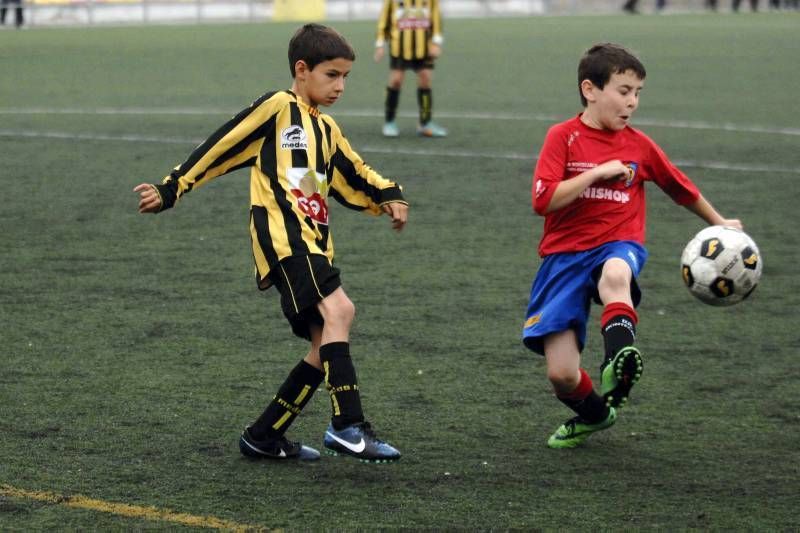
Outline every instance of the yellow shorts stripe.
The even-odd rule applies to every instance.
[[[315,278],[313,269],[310,260],[309,256],[306,256],[307,264],[308,262],[309,272],[310,276],[318,293],[318,294],[322,300],[323,296],[324,295],[322,295]]]
[[[299,309],[294,295],[290,281],[282,264],[279,264],[280,267],[286,281],[286,284],[290,293],[295,311],[295,313],[299,313]]]

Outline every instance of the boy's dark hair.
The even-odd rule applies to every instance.
[[[298,60],[303,60],[311,70],[317,65],[322,62],[339,58],[343,58],[351,61],[355,61],[355,52],[345,38],[335,30],[329,27],[312,23],[303,26],[296,31],[289,43],[288,55],[291,75],[295,78],[295,65]]]
[[[645,68],[638,58],[631,52],[622,46],[611,43],[601,43],[593,46],[587,50],[579,62],[578,71],[579,95],[583,106],[587,107],[587,101],[583,95],[580,86],[583,80],[588,80],[602,90],[613,74],[621,74],[629,70],[633,71],[640,79],[644,80],[646,76]]]

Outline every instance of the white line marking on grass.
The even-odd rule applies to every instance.
[[[238,110],[215,108],[147,108],[137,107],[123,108],[110,107],[93,109],[73,108],[26,108],[22,109],[0,108],[0,115],[51,115],[66,114],[101,115],[218,115],[233,116]],[[714,130],[742,133],[754,133],[793,136],[800,136],[800,127],[777,127],[751,124],[715,123],[700,121],[678,120],[663,120],[637,116],[634,120],[634,127],[639,125],[679,129]],[[452,119],[502,121],[528,121],[554,123],[570,117],[544,114],[496,113],[464,112],[452,112],[437,110],[437,117]],[[383,118],[383,110],[363,110],[339,109],[333,114],[342,116],[376,118]],[[406,118],[416,118],[417,114],[413,112],[400,112],[400,116]]]
[[[50,138],[54,139],[117,142],[135,142],[165,144],[182,144],[196,146],[205,139],[197,138],[167,137],[126,134],[115,135],[103,134],[21,130],[0,130],[0,137],[33,138]],[[385,147],[365,145],[359,148],[359,152],[395,155],[426,157],[444,157],[518,160],[534,162],[539,156],[529,153],[499,152],[483,152],[471,150],[417,149]],[[672,162],[681,167],[755,173],[763,173],[800,174],[800,167],[784,167],[762,164],[732,163],[720,161],[676,160]]]
[[[21,130],[17,131],[11,130],[0,130],[0,137],[41,138],[46,138],[68,140],[112,141],[123,142],[167,143],[170,144],[199,144],[204,139],[194,140],[183,138],[175,138],[128,134],[120,134],[116,135],[89,133],[74,133],[70,132],[40,131]]]
[[[90,498],[80,495],[65,495],[43,491],[32,491],[18,488],[4,484],[0,484],[0,496],[17,499],[39,501],[72,508],[84,509],[132,518],[174,523],[192,527],[198,527],[234,531],[269,531],[262,526],[239,523],[210,516],[200,516],[174,512],[170,510],[119,503]]]

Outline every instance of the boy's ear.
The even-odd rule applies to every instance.
[[[308,65],[304,60],[297,60],[294,66],[295,68],[295,79],[300,78],[304,79],[307,74],[311,70]]]
[[[580,84],[581,93],[588,102],[594,102],[596,99],[594,92],[597,88],[589,79],[584,79]]]

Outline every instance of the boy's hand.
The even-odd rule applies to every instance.
[[[743,226],[742,222],[738,219],[725,219],[721,221],[719,225],[730,227],[740,230],[743,230]]]
[[[380,62],[383,57],[385,52],[384,47],[383,45],[379,46],[376,46],[374,53],[374,61],[376,62]]]
[[[430,43],[428,47],[428,56],[434,59],[439,58],[441,54],[441,46],[437,44],[433,43]]]
[[[619,160],[611,160],[595,167],[593,171],[597,173],[597,181],[602,180],[609,180],[613,179],[626,180],[634,177],[632,176],[633,170]]]
[[[392,202],[385,204],[381,207],[383,211],[391,217],[392,221],[392,228],[397,231],[401,231],[407,222],[408,214],[408,205],[400,202]]]
[[[132,191],[140,194],[140,199],[138,207],[139,213],[156,213],[160,211],[162,206],[162,200],[156,189],[152,184],[143,183],[136,186]]]

